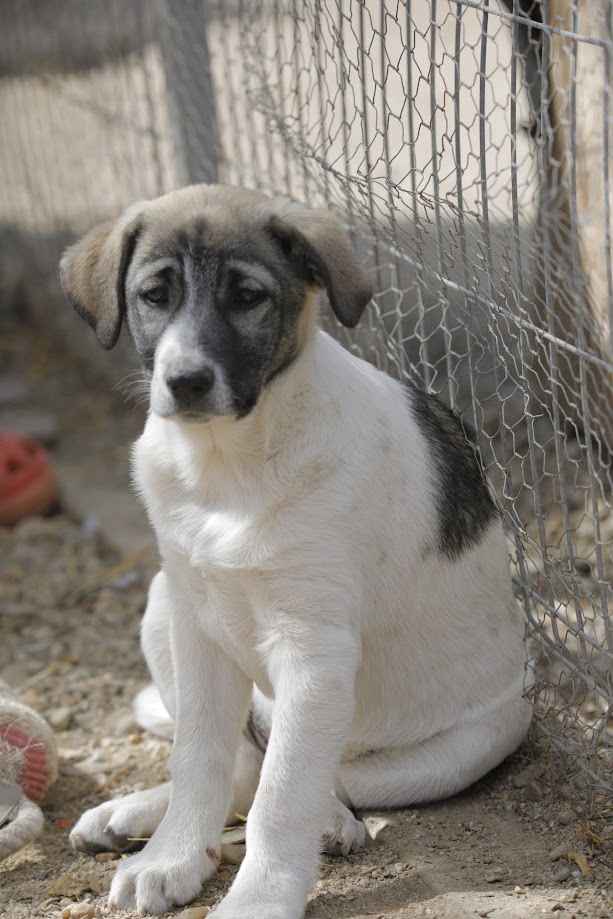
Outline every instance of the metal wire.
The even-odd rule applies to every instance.
[[[613,296],[610,161],[613,139],[611,96],[613,0],[489,0],[383,0],[172,0],[89,1],[87,18],[77,15],[77,0],[58,5],[44,0],[4,0],[0,22],[0,102],[5,113],[0,152],[4,173],[13,179],[0,191],[0,222],[57,252],[57,243],[138,197],[152,197],[185,181],[214,176],[337,209],[370,270],[377,295],[358,331],[350,333],[321,318],[345,345],[398,377],[409,377],[460,410],[477,427],[487,468],[504,510],[517,597],[522,603],[537,677],[534,689],[538,729],[571,765],[577,793],[586,787],[604,814],[601,794],[613,791],[613,631],[609,607],[613,577],[613,526],[611,462],[613,446]]]

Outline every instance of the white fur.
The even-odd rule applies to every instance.
[[[471,784],[516,748],[527,730],[531,712],[521,693],[524,677],[523,624],[512,595],[505,537],[498,519],[479,542],[453,562],[436,551],[435,485],[426,442],[408,410],[406,394],[399,384],[349,353],[319,330],[290,369],[267,388],[253,412],[241,421],[218,419],[199,426],[150,415],[134,453],[134,476],[158,538],[163,570],[153,582],[143,629],[143,646],[163,701],[175,719],[171,803],[145,850],[121,863],[111,888],[110,905],[158,913],[192,898],[215,869],[223,821],[236,805],[247,808],[257,787],[247,823],[247,854],[229,894],[214,913],[215,919],[301,919],[316,872],[323,833],[328,847],[345,852],[363,844],[363,828],[341,801],[360,807],[398,806],[449,795]],[[242,735],[254,687],[254,707],[274,725],[264,761]],[[110,814],[86,813],[72,833],[82,840],[103,833]],[[125,833],[125,804],[110,801],[111,817]],[[161,813],[168,802],[168,789],[154,800]]]

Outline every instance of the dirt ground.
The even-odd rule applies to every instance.
[[[96,513],[78,512],[78,500],[51,517],[26,520],[14,528],[0,528],[0,676],[15,687],[21,698],[46,716],[56,731],[61,757],[60,776],[45,800],[45,831],[38,840],[0,864],[0,916],[12,919],[59,917],[67,905],[89,899],[100,916],[136,917],[136,913],[112,913],[105,904],[115,861],[75,854],[68,845],[68,830],[83,810],[109,798],[162,781],[167,775],[168,743],[140,732],[131,717],[131,699],[148,678],[137,640],[148,581],[156,565],[154,549],[110,546]],[[513,757],[469,791],[446,802],[404,810],[364,814],[372,836],[363,852],[343,860],[325,857],[307,909],[307,919],[357,919],[365,916],[443,919],[522,919],[545,914],[594,918],[613,916],[613,837],[598,819],[587,821],[571,808],[562,777],[545,752],[529,742]],[[24,385],[24,404],[51,419],[49,439],[66,494],[79,485],[131,507],[127,468],[128,446],[142,420],[116,393],[106,391],[87,371],[25,326],[0,318],[0,375]],[[238,869],[224,864],[195,903],[213,905],[223,896]]]

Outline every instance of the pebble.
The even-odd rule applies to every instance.
[[[574,814],[570,811],[561,811],[557,816],[558,823],[562,825],[568,825],[572,823],[574,819]]]
[[[572,850],[572,845],[567,842],[563,842],[552,850],[550,851],[549,856],[550,861],[556,861],[565,856],[568,852]]]
[[[118,860],[120,857],[119,853],[113,852],[101,852],[96,855],[95,858],[96,861],[102,863],[106,863],[111,861]]]
[[[245,846],[231,843],[222,843],[221,848],[221,859],[225,864],[234,865],[240,865],[244,858],[246,849]]]
[[[222,834],[222,844],[232,844],[236,845],[245,844],[246,840],[246,826],[239,827],[232,827],[224,830]]]
[[[62,919],[94,919],[97,914],[96,908],[93,904],[86,901],[83,902],[66,906],[62,911]]]
[[[542,775],[544,771],[544,767],[540,764],[533,763],[528,766],[512,779],[513,785],[518,788],[524,788]]]
[[[71,723],[73,715],[71,709],[62,705],[51,710],[47,713],[47,719],[50,725],[54,730],[59,732],[67,730]]]
[[[199,907],[195,907],[189,908],[179,913],[176,919],[205,919],[211,909],[207,906],[203,906]]]
[[[506,878],[506,873],[502,867],[498,867],[488,871],[485,875],[485,879],[487,883],[496,883],[502,881]]]
[[[554,874],[553,879],[556,882],[562,882],[568,880],[571,876],[571,869],[567,866],[563,866]]]

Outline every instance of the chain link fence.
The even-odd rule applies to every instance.
[[[57,305],[57,323],[67,310],[55,292],[55,263],[64,242],[138,198],[151,197],[190,181],[223,180],[290,195],[338,211],[371,272],[376,295],[358,331],[329,328],[347,347],[395,375],[408,377],[462,412],[479,432],[484,459],[504,512],[518,600],[523,604],[536,671],[536,733],[547,738],[570,798],[611,819],[613,809],[613,634],[609,609],[613,572],[612,457],[613,445],[613,298],[610,171],[613,136],[611,89],[613,0],[395,0],[129,0],[64,0],[6,0],[0,9],[0,100],[4,116],[0,155],[5,182],[0,192],[0,238],[5,238],[0,295],[14,299],[25,288],[23,246],[28,248],[27,272]]]

